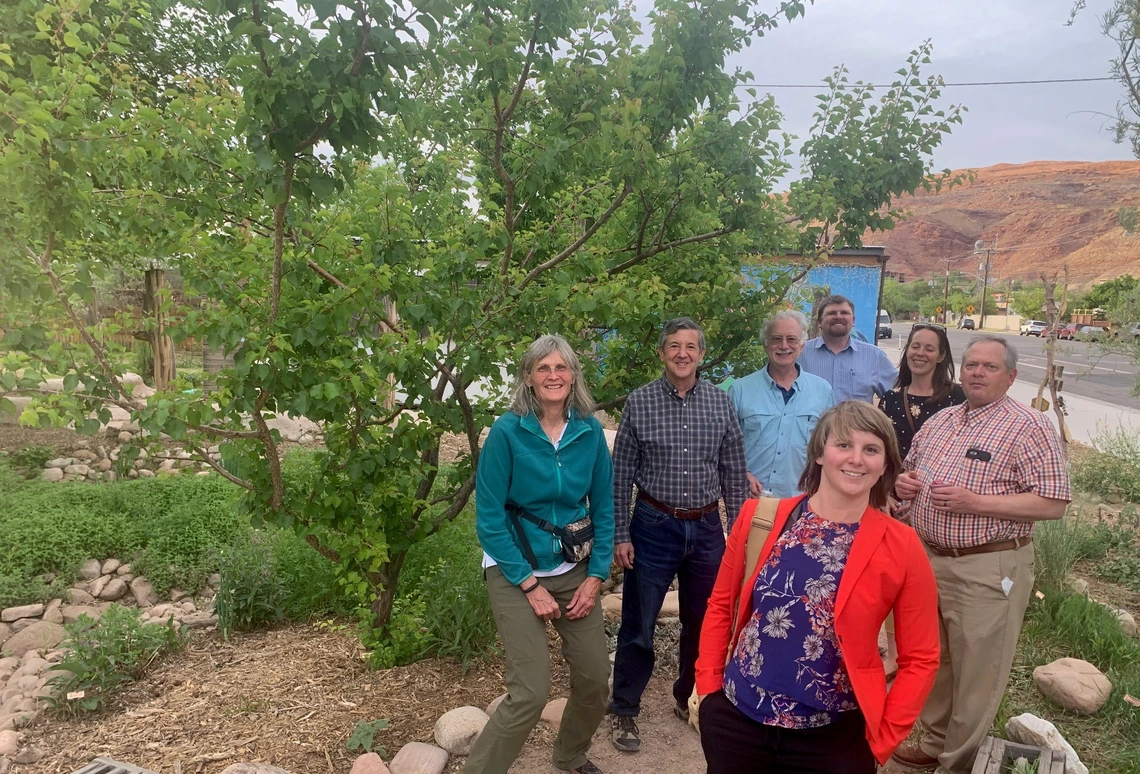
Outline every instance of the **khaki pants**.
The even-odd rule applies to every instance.
[[[945,557],[927,551],[937,582],[939,598],[941,661],[933,689],[919,718],[924,732],[922,750],[939,760],[937,774],[969,774],[980,743],[988,734],[1006,688],[1021,626],[1033,585],[1033,547],[1031,543],[1018,549],[959,557]],[[1002,584],[1007,577],[1012,583],[1006,594]]]
[[[520,752],[530,732],[539,720],[550,694],[550,664],[545,622],[536,615],[521,590],[507,581],[496,566],[485,570],[487,588],[506,659],[506,681],[508,693],[476,741],[464,768],[464,774],[505,774]],[[565,610],[578,587],[587,577],[586,564],[582,563],[566,574],[538,580],[562,607],[563,615],[552,622],[562,641],[562,653],[569,665],[571,674],[571,692],[553,749],[553,763],[558,768],[571,771],[585,764],[592,737],[604,717],[609,690],[609,665],[602,612],[599,601],[585,618],[571,621],[565,617]]]

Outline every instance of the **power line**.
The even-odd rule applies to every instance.
[[[1110,76],[1098,77],[1049,79],[1016,80],[972,82],[949,82],[940,85],[943,87],[971,87],[1027,85],[1069,83],[1079,83],[1118,80]],[[827,83],[805,84],[749,84],[738,84],[737,88],[749,87],[753,88],[776,89],[786,88],[791,89],[814,89],[827,87]],[[856,86],[860,85],[872,88],[890,88],[890,85],[849,83],[848,86]]]

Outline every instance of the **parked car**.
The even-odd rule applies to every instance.
[[[886,310],[879,310],[879,314],[877,328],[877,339],[888,339],[893,337],[893,331],[891,326],[892,322],[890,315]]]
[[[1076,337],[1077,331],[1081,326],[1073,323],[1070,323],[1057,330],[1057,339],[1072,340]]]
[[[963,316],[958,320],[957,327],[960,329],[975,330],[975,322],[972,317]]]
[[[1106,334],[1106,330],[1100,326],[1086,325],[1078,325],[1076,333],[1076,338],[1086,340],[1093,340],[1103,338]]]
[[[1047,330],[1047,325],[1044,321],[1034,320],[1028,320],[1020,326],[1019,335],[1034,336],[1040,337]]]
[[[1111,335],[1115,338],[1130,338],[1134,340],[1140,340],[1140,323],[1133,323],[1113,330]]]

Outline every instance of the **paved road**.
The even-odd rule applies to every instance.
[[[1129,408],[1140,409],[1140,397],[1132,397],[1131,392],[1140,368],[1123,355],[1104,355],[1098,351],[1096,345],[1084,342],[1061,341],[1058,345],[1055,362],[1064,366],[1063,393],[1081,396]],[[1037,337],[1019,336],[1015,333],[1001,333],[1014,344],[1019,354],[1018,380],[1037,385],[1044,376],[1046,360],[1044,349],[1045,340]],[[948,334],[956,368],[960,367],[963,351],[974,332],[950,328]],[[912,326],[906,322],[892,325],[896,338],[891,341],[880,341],[880,347],[891,352],[904,344]]]

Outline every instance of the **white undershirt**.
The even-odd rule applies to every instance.
[[[568,562],[564,561],[560,566],[548,571],[533,570],[532,573],[535,577],[550,577],[562,575],[574,569],[578,563]],[[497,562],[488,554],[484,551],[483,555],[482,566],[485,569],[497,565]],[[557,439],[551,442],[556,451],[569,423],[565,423],[562,428]]]

